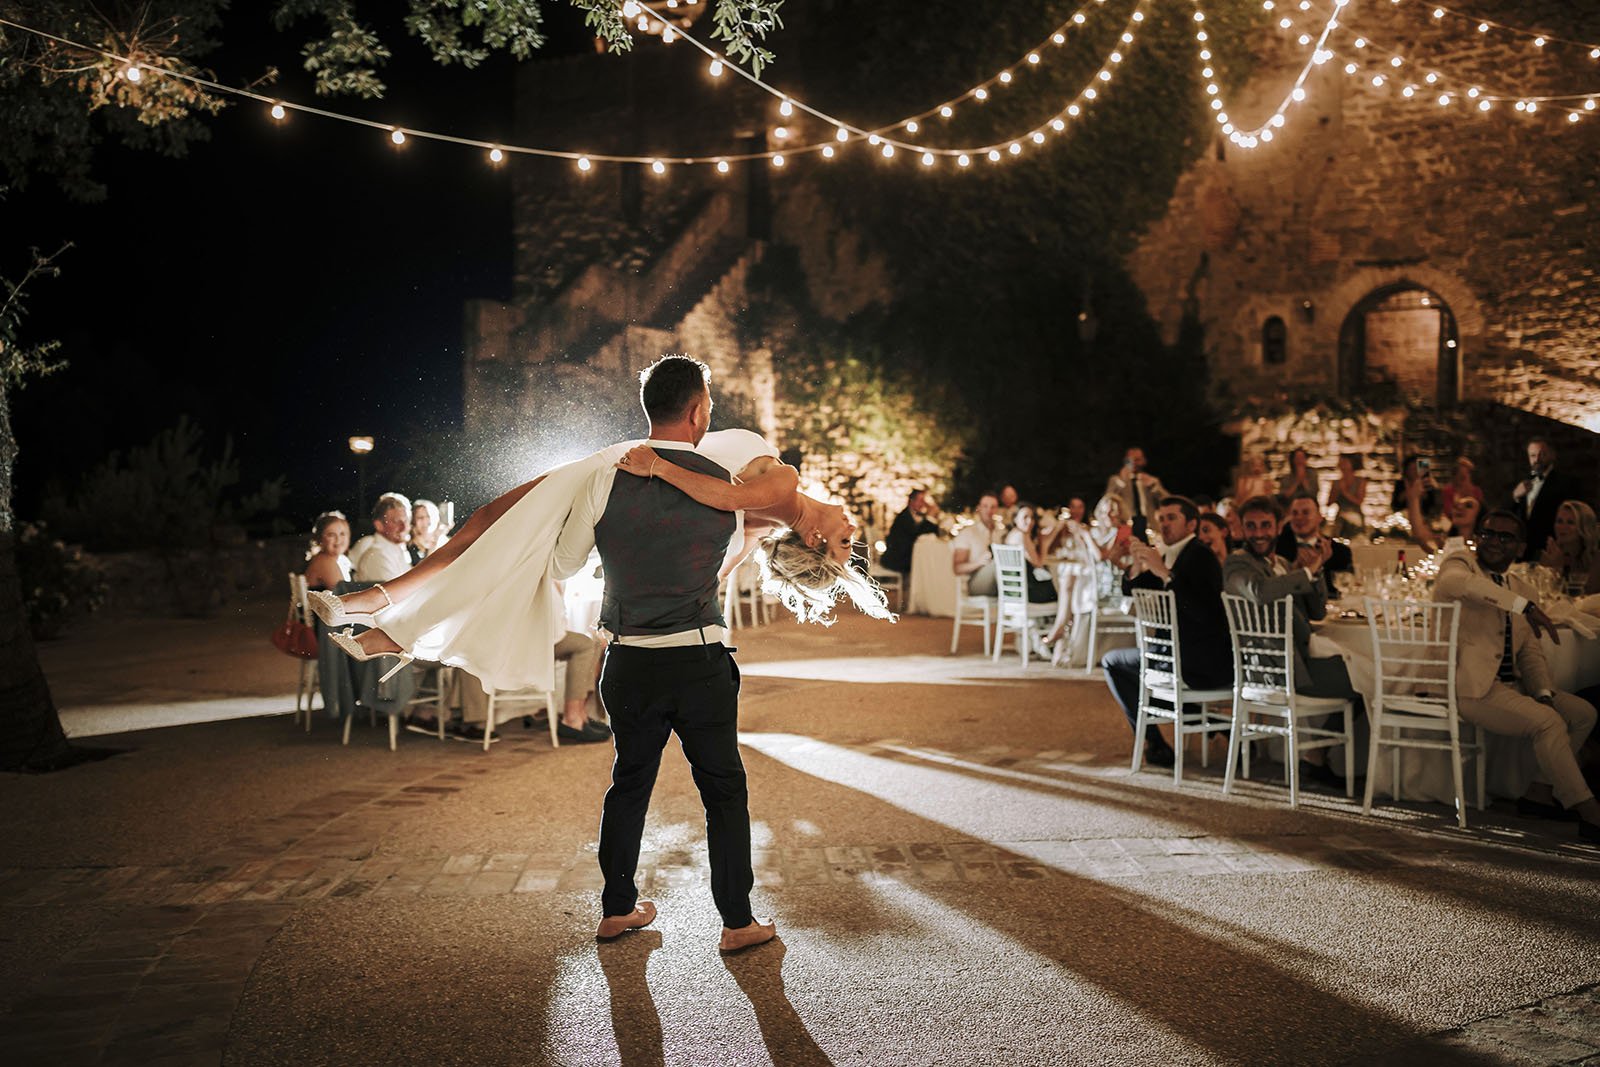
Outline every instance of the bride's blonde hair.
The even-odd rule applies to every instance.
[[[889,609],[886,595],[873,579],[860,571],[831,557],[823,547],[811,548],[798,532],[788,528],[781,533],[761,539],[758,557],[764,591],[780,600],[800,621],[830,625],[834,622],[833,609],[841,597],[846,597],[861,611],[869,616],[894,622],[898,618]]]

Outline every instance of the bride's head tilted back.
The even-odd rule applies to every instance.
[[[895,621],[896,617],[889,609],[886,595],[870,577],[850,564],[856,526],[842,507],[835,505],[822,505],[796,528],[785,529],[761,540],[759,557],[764,591],[778,598],[800,621],[832,625],[834,608],[841,598],[846,598],[868,616]]]

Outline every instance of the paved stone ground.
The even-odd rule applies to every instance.
[[[53,776],[0,778],[0,801],[28,817],[0,847],[0,1018],[7,1063],[863,1063],[867,1064],[1183,1062],[1600,1063],[1600,854],[1573,845],[1570,827],[1525,822],[1493,810],[1460,833],[1441,806],[1386,809],[1365,820],[1342,796],[1311,793],[1297,812],[1266,773],[1223,799],[1214,765],[1175,791],[1167,775],[1126,771],[1126,728],[1099,682],[939,654],[948,624],[912,618],[893,628],[848,619],[832,632],[781,625],[740,636],[747,680],[742,712],[756,836],[757,904],[779,920],[781,941],[723,961],[715,951],[699,805],[681,757],[668,753],[647,832],[639,884],[663,909],[657,927],[596,947],[594,825],[609,759],[607,746],[550,747],[542,731],[509,726],[491,752],[407,734],[391,754],[383,730],[360,729],[347,749],[326,721],[307,735],[278,718],[191,725],[103,739],[133,752]],[[237,644],[227,623],[198,654],[227,662],[239,696],[262,697],[292,681],[292,663]],[[99,641],[136,642],[136,635],[90,631],[80,644],[51,647],[46,661],[62,701],[115,697],[106,674],[78,675]],[[138,701],[183,703],[186,679],[161,660],[159,680],[139,675],[137,649],[117,666]]]

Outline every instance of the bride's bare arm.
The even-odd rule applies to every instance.
[[[798,473],[793,467],[773,461],[757,472],[750,474],[751,468],[746,467],[747,480],[731,483],[681,467],[647,446],[640,445],[630,450],[617,465],[621,471],[640,477],[656,477],[681,490],[698,502],[718,510],[766,513],[787,506],[792,512],[798,484]]]
[[[392,599],[397,602],[414,592],[468,548],[489,527],[544,479],[543,475],[508,491],[476,511],[445,544],[427,556],[414,567],[394,579],[383,584]]]

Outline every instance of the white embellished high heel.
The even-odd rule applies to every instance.
[[[350,631],[330,632],[330,638],[339,648],[358,662],[365,662],[383,656],[393,656],[398,657],[399,662],[378,679],[379,684],[386,682],[414,660],[413,654],[406,652],[390,652],[370,653],[363,649]]]
[[[341,597],[325,590],[312,590],[307,593],[308,603],[314,614],[330,629],[352,625],[375,626],[375,613],[360,613],[346,611]],[[385,599],[387,608],[394,603],[381,583],[375,586]]]

